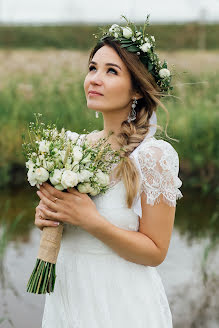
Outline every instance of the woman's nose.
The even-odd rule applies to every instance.
[[[102,77],[100,73],[96,73],[91,77],[90,81],[92,84],[96,84],[101,85],[103,82]]]

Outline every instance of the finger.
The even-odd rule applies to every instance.
[[[83,194],[79,192],[76,188],[67,188],[67,191],[72,194],[80,198],[82,198],[82,196]]]
[[[64,198],[64,194],[63,192],[56,189],[56,188],[45,182],[43,184],[43,188],[45,188],[45,189],[49,194],[53,196],[53,199],[57,198],[63,200]]]
[[[50,208],[54,211],[57,212],[58,206],[56,203],[46,197],[43,192],[39,191],[37,191],[37,194],[46,206]]]
[[[60,221],[61,219],[58,213],[54,212],[51,211],[44,208],[42,208],[41,211],[43,214],[43,216],[45,219],[54,220]]]

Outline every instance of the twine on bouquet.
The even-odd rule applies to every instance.
[[[38,294],[44,294],[49,293],[54,291],[56,275],[55,271],[57,259],[60,248],[64,224],[61,221],[58,227],[44,227],[43,230],[40,242],[40,245],[36,262],[34,269],[28,282],[27,288],[27,292]]]

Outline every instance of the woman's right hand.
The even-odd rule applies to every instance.
[[[54,221],[44,218],[44,214],[41,210],[41,208],[49,209],[48,208],[40,199],[39,205],[36,207],[35,220],[35,225],[42,231],[45,226],[57,227],[58,226],[57,223],[59,222],[55,221]],[[51,209],[50,210],[51,212]]]

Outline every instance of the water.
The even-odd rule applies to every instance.
[[[181,191],[184,196],[177,205],[174,229],[166,259],[157,269],[163,282],[172,312],[174,328],[214,328],[219,327],[219,264],[218,260],[219,252],[219,245],[209,255],[207,262],[207,270],[209,277],[206,284],[203,283],[203,276],[201,268],[201,264],[205,247],[209,244],[211,234],[209,223],[210,217],[216,209],[216,201],[211,197],[201,199],[199,194],[190,193]],[[25,188],[15,189],[2,192],[0,196],[1,204],[5,204],[6,200],[10,199],[11,205],[7,214],[7,220],[13,220],[18,213],[25,210],[25,215],[17,227],[13,240],[8,244],[0,265],[0,317],[9,318],[0,323],[0,328],[14,327],[19,328],[40,328],[45,300],[45,295],[34,295],[26,292],[27,283],[36,261],[41,234],[39,229],[35,227],[34,222],[35,207],[38,205],[39,199],[30,186],[25,186]]]

